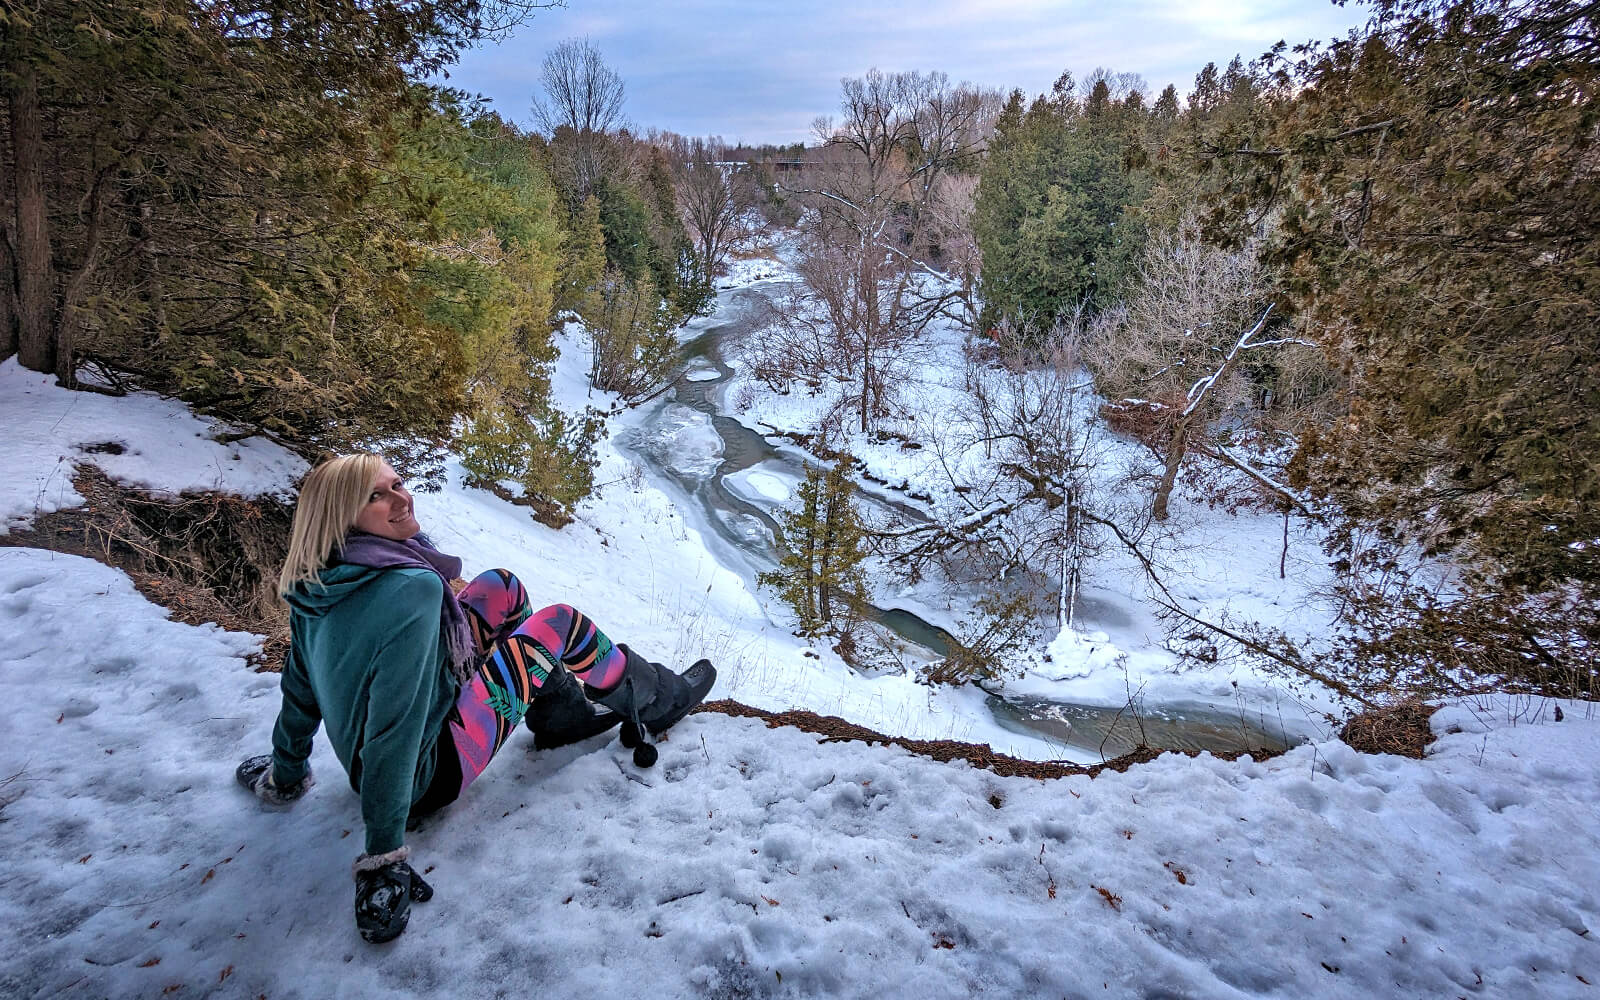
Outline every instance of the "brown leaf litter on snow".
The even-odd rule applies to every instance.
[[[1097,764],[1081,765],[1059,761],[1043,762],[1025,760],[994,752],[988,745],[948,740],[918,740],[889,736],[834,716],[826,716],[807,711],[795,710],[778,713],[758,709],[727,698],[701,704],[693,711],[717,713],[737,717],[763,719],[769,727],[790,726],[823,736],[820,742],[853,741],[896,745],[913,753],[943,762],[961,760],[1003,776],[1017,776],[1044,779],[1082,775],[1095,776],[1107,769],[1120,772],[1134,765],[1153,761],[1164,753],[1177,753],[1197,757],[1200,751],[1174,750],[1140,747],[1124,755]],[[1256,761],[1280,755],[1282,751],[1261,749],[1249,752]],[[1244,752],[1214,752],[1213,756],[1227,760],[1237,760]]]
[[[1424,758],[1427,746],[1434,740],[1428,720],[1438,707],[1414,698],[1404,700],[1388,706],[1363,712],[1351,718],[1340,731],[1339,738],[1353,749],[1368,754],[1391,754],[1420,760]]]

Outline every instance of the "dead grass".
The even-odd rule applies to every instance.
[[[93,465],[81,464],[75,470],[73,486],[85,499],[84,505],[38,516],[31,528],[0,536],[0,545],[39,548],[90,558],[126,572],[142,595],[170,610],[174,619],[190,624],[216,623],[229,630],[254,632],[266,637],[263,651],[252,659],[257,669],[276,669],[288,644],[288,613],[275,600],[275,581],[285,553],[292,507],[272,499],[249,500],[218,493],[186,494],[174,499],[154,497],[146,491],[119,486]]]
[[[1382,708],[1363,712],[1351,718],[1340,731],[1340,739],[1357,751],[1372,754],[1391,754],[1420,760],[1424,758],[1426,748],[1434,739],[1429,724],[1430,717],[1438,707],[1413,697]]]

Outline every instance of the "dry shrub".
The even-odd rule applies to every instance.
[[[1156,447],[1166,444],[1165,438],[1170,432],[1170,418],[1161,408],[1146,401],[1134,402],[1133,401],[1103,403],[1099,414],[1113,432],[1129,437],[1150,447]]]
[[[1358,752],[1373,754],[1389,754],[1423,760],[1427,746],[1434,740],[1428,720],[1438,707],[1413,697],[1388,706],[1363,712],[1352,717],[1339,732],[1340,739]]]
[[[191,624],[215,623],[231,630],[255,632],[267,637],[257,664],[276,670],[288,638],[287,612],[276,600],[276,582],[286,551],[293,507],[287,502],[267,497],[250,500],[222,493],[185,494],[168,500],[114,483],[96,466],[79,464],[72,483],[85,504],[38,517],[31,529],[0,536],[0,544],[42,548],[87,557],[124,571],[146,598],[169,609],[175,619]]]

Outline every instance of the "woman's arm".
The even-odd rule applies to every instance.
[[[309,774],[308,758],[311,752],[313,739],[322,717],[305,669],[291,646],[280,680],[282,703],[273,734],[273,765],[271,771],[271,783],[281,789],[294,788]]]

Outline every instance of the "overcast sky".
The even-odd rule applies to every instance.
[[[1222,66],[1237,53],[1250,60],[1277,43],[1332,38],[1365,21],[1366,9],[1356,3],[1340,8],[1325,0],[1134,0],[1118,4],[1063,0],[800,0],[789,2],[763,0],[568,0],[567,7],[541,12],[508,40],[469,52],[451,73],[450,84],[488,97],[501,115],[526,125],[543,58],[554,45],[567,38],[587,37],[626,81],[626,117],[641,129],[655,127],[689,135],[718,134],[731,141],[790,142],[809,139],[812,119],[837,112],[840,79],[869,69],[943,71],[955,80],[1039,94],[1068,68],[1080,79],[1098,66],[1143,75],[1153,95],[1172,82],[1186,96],[1196,73],[1210,60]]]

